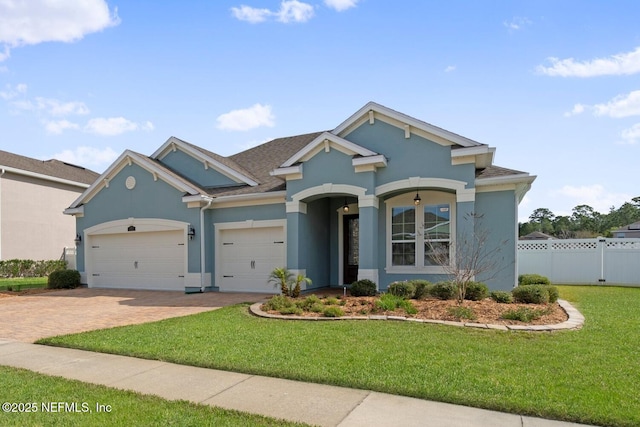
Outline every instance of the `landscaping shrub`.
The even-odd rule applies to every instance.
[[[439,282],[432,286],[431,295],[439,299],[443,300],[447,300],[454,299],[457,293],[457,288],[453,283],[449,282]]]
[[[520,307],[518,308],[509,310],[503,313],[501,317],[504,319],[515,320],[522,321],[527,323],[538,319],[549,312],[549,309],[532,309],[528,307]]]
[[[490,298],[495,301],[499,303],[511,303],[513,300],[512,294],[510,292],[502,291],[491,291],[490,294]]]
[[[298,307],[294,305],[290,307],[285,307],[279,310],[279,313],[283,315],[287,315],[291,314],[295,315],[299,315],[303,314],[303,310]]]
[[[471,308],[462,306],[456,306],[452,307],[449,307],[447,311],[458,320],[476,320],[477,317]]]
[[[324,304],[327,305],[337,305],[341,302],[335,297],[329,297],[325,299]]]
[[[548,286],[542,285],[528,285],[524,286],[519,286],[515,288],[512,292],[513,298],[515,302],[535,304],[545,304],[549,302],[549,295]]]
[[[423,280],[417,279],[419,280],[412,280],[411,282],[415,287],[415,292],[413,298],[418,300],[427,297],[430,293],[433,284],[429,281]]]
[[[307,311],[311,311],[310,309],[316,304],[321,304],[321,301],[319,297],[318,298],[315,294],[311,294],[313,295],[307,296],[304,300],[298,301],[296,301],[296,305],[303,310]]]
[[[317,302],[319,303],[314,303],[309,309],[308,311],[315,313],[319,313],[324,311],[325,307],[321,302]]]
[[[66,289],[64,288],[72,289],[78,287],[80,284],[81,277],[79,272],[76,270],[58,270],[51,273],[48,278],[48,282],[47,287],[50,289]]]
[[[324,309],[323,314],[326,317],[340,317],[344,315],[344,314],[343,310],[339,307],[335,306],[329,306]]]
[[[554,286],[548,286],[546,287],[549,294],[549,302],[551,303],[556,303],[559,297],[559,293],[558,289]]]
[[[388,293],[384,294],[376,301],[375,306],[379,309],[383,311],[393,311],[399,308],[404,310],[408,314],[416,314],[417,310],[413,304],[408,300],[402,297],[398,296]]]
[[[264,309],[268,311],[270,310],[279,311],[285,308],[292,307],[296,306],[291,299],[284,295],[275,295],[266,302],[263,306]]]
[[[480,301],[488,297],[489,291],[487,285],[483,283],[479,282],[468,282],[465,294],[465,299],[475,301]]]
[[[13,259],[9,260],[0,260],[0,277],[6,278],[23,277],[43,277],[47,276],[54,271],[66,269],[67,263],[63,260],[38,260],[40,261],[28,260]]]
[[[350,289],[350,294],[357,297],[360,296],[375,296],[377,293],[377,288],[375,283],[368,279],[364,279],[355,282],[351,284]]]
[[[551,284],[550,280],[546,277],[538,274],[524,274],[518,276],[518,286],[535,285],[537,284],[542,285],[549,285]]]
[[[399,282],[394,282],[390,284],[388,288],[388,292],[393,295],[400,297],[404,299],[410,299],[414,297],[416,288],[414,284],[408,281],[397,281]]]

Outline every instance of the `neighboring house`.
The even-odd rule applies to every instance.
[[[93,171],[57,160],[37,160],[0,150],[0,260],[21,259],[44,260],[61,259],[64,248],[73,246],[76,235],[76,225],[73,219],[63,214],[64,210],[100,176]]]
[[[226,158],[171,136],[151,157],[127,150],[64,212],[75,216],[82,243],[78,250],[78,268],[88,286],[148,289],[275,292],[267,280],[273,267],[285,266],[314,280],[311,287],[342,286],[358,279],[371,279],[383,290],[393,281],[418,278],[435,281],[443,278],[444,269],[434,263],[430,247],[454,251],[456,239],[473,231],[474,223],[463,219],[473,213],[483,217],[483,224],[490,232],[486,244],[488,248],[501,246],[496,277],[487,283],[494,289],[511,289],[516,282],[517,206],[535,178],[526,173],[492,165],[495,149],[374,103],[367,104],[333,130],[276,139]]]
[[[612,231],[613,238],[640,238],[640,221],[628,225],[616,230]]]
[[[555,239],[554,237],[544,233],[538,231],[534,231],[534,232],[528,234],[524,236],[520,237],[520,240],[550,240]]]

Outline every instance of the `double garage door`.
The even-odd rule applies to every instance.
[[[272,293],[280,291],[268,282],[270,273],[274,268],[285,266],[286,250],[283,226],[240,229],[220,229],[218,247],[217,277],[220,290],[225,291]]]
[[[96,287],[140,289],[169,290],[185,290],[185,260],[186,256],[184,230],[172,230],[170,231],[139,232],[108,234],[100,234],[91,236],[90,247],[91,269],[88,273],[89,286]]]

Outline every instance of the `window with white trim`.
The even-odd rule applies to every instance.
[[[451,242],[451,236],[455,235],[454,231],[455,205],[455,194],[433,191],[422,191],[421,195],[422,201],[417,207],[413,202],[414,192],[392,198],[386,201],[387,207],[387,233],[388,239],[387,272],[394,272],[421,271],[427,273],[442,273],[442,267],[437,261],[444,257],[436,254],[444,254],[445,259],[450,258]]]

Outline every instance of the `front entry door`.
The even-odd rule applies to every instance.
[[[359,215],[344,215],[343,218],[343,273],[343,278],[344,284],[351,284],[357,280],[359,264]]]

